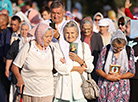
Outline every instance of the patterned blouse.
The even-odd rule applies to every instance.
[[[122,79],[118,81],[114,82],[116,81],[111,81],[104,79],[106,78],[100,77],[98,81],[98,85],[100,89],[100,95],[98,99],[98,102],[127,102],[129,101],[130,91],[130,86],[129,79]],[[102,50],[97,63],[97,68],[95,69],[102,70],[103,70],[104,65],[105,61],[104,61],[107,49],[106,47],[104,48],[102,49],[104,50]],[[128,62],[128,73],[129,72],[130,72],[134,74],[135,74],[135,67],[134,56],[134,52],[132,48],[131,47],[130,58]],[[115,64],[117,62],[117,58],[113,55],[112,62],[110,63]],[[119,73],[122,74],[123,74],[127,72],[126,70],[124,70]]]

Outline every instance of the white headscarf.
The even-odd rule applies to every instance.
[[[128,58],[127,53],[125,47],[124,48],[124,49],[120,51],[117,61],[116,65],[117,63],[117,65],[121,65],[120,75],[121,74],[123,73],[121,73],[124,69],[127,73],[128,69]],[[111,46],[108,53],[105,65],[104,69],[106,73],[107,74],[108,74],[110,69],[110,65],[112,64],[112,60],[113,54],[114,54],[112,44]],[[114,34],[111,39],[111,44],[112,42],[112,41],[118,38],[121,38],[126,40],[127,43],[127,40],[125,35],[119,28]]]
[[[78,47],[81,41],[80,39],[81,37],[80,30],[79,26],[77,22],[73,20],[67,20],[63,25],[61,29],[61,36],[59,42],[60,46],[65,58],[65,61],[68,61],[69,59],[69,48],[70,44],[65,40],[64,31],[63,31],[66,24],[71,21],[75,22],[77,25],[79,32],[78,36],[75,42],[73,43],[78,43]]]
[[[78,47],[81,41],[80,39],[81,37],[80,30],[79,26],[77,22],[73,20],[67,20],[63,25],[61,29],[61,34],[60,38],[59,43],[60,46],[62,51],[65,58],[65,63],[66,63],[70,60],[69,55],[69,49],[70,43],[67,42],[64,35],[64,28],[68,22],[72,21],[76,23],[78,28],[79,32],[78,36],[75,42],[76,43],[78,43]],[[70,77],[68,76],[63,76],[63,80],[64,80],[66,84],[68,84]]]
[[[20,40],[19,45],[19,49],[27,42],[31,39],[27,37],[23,37],[21,34],[21,29],[23,25],[28,25],[29,28],[28,33],[31,29],[31,28],[30,24],[29,24],[25,22],[23,22],[20,27],[20,39],[19,37]]]
[[[114,33],[116,30],[115,26],[112,20],[108,18],[103,18],[106,19],[109,23],[109,27],[108,32],[110,32]]]
[[[138,26],[138,20],[130,20],[130,24],[131,28],[130,26],[131,30],[131,31],[129,35],[129,38],[133,39],[137,37],[138,37],[138,28],[137,30]]]
[[[27,23],[31,26],[31,24],[29,20],[24,13],[20,11],[21,12],[18,12],[14,15],[17,15],[19,18],[20,16],[20,18],[22,22],[26,22]]]
[[[95,19],[97,15],[100,15],[102,20],[104,18],[102,14],[103,13],[98,12],[94,15],[93,20],[94,25],[95,23]]]

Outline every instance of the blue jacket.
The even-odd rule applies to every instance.
[[[10,38],[11,40],[12,29],[10,28],[6,28],[1,35],[0,40],[0,58],[6,57],[6,55],[10,47]]]

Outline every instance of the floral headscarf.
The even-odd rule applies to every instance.
[[[48,25],[43,23],[40,23],[34,27],[30,32],[29,30],[29,34],[35,37],[35,39],[39,45],[42,45],[40,46],[45,47],[43,43],[43,37],[45,33],[48,29],[52,29],[52,28]],[[53,30],[52,30],[52,34],[53,34]]]

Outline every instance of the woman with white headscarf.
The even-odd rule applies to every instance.
[[[31,41],[31,44],[27,43],[22,47],[14,61],[11,69],[15,76],[17,80],[17,87],[19,87],[20,91],[21,94],[23,85],[25,85],[24,92],[24,96],[23,98],[24,102],[52,102],[53,96],[53,77],[52,73],[53,65],[52,53],[51,49],[49,45],[51,42],[53,34],[53,32],[52,28],[47,25],[48,24],[40,23],[29,32],[30,34],[35,36],[35,40]],[[20,75],[19,71],[19,68],[22,68],[21,73]],[[19,97],[17,97],[17,101],[19,101]]]
[[[99,75],[100,77],[98,81],[98,83],[100,90],[100,95],[98,99],[98,102],[127,102],[129,101],[130,91],[130,87],[129,78],[131,78],[134,76],[135,72],[134,54],[134,53],[133,49],[129,47],[129,50],[127,51],[128,47],[127,49],[128,46],[126,46],[127,42],[127,40],[124,33],[123,34],[121,30],[117,30],[113,36],[112,37],[110,47],[109,45],[105,46],[101,52],[97,65],[97,67],[96,71]]]
[[[102,14],[99,12],[98,12],[94,15],[93,20],[93,31],[97,33],[98,33],[100,29],[99,30],[99,25],[98,24],[100,20],[104,18]]]
[[[60,60],[55,61],[55,68],[59,69],[63,67],[65,71],[62,70],[62,72],[58,70],[59,74],[58,75],[58,79],[56,85],[55,94],[54,98],[55,96],[54,102],[87,102],[85,98],[84,97],[81,86],[82,84],[82,83],[81,75],[82,73],[87,80],[87,72],[90,73],[91,73],[94,67],[92,63],[93,61],[93,57],[91,56],[91,52],[88,44],[82,43],[80,39],[81,35],[80,34],[80,30],[78,25],[76,21],[72,20],[69,20],[65,22],[62,28],[62,33],[59,42],[60,47],[56,46],[55,47],[55,56],[59,59],[64,58],[64,59],[60,61]],[[66,67],[62,65],[62,63],[63,61],[66,66]],[[84,48],[83,45],[83,44],[84,44]]]

